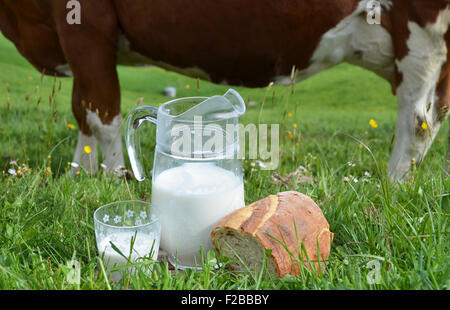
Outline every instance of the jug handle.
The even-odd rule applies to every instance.
[[[139,181],[145,180],[145,175],[142,163],[139,158],[140,150],[140,145],[137,133],[138,128],[146,121],[149,121],[155,124],[157,123],[157,118],[158,108],[151,106],[140,106],[131,112],[127,119],[126,147],[128,153],[131,165],[135,178]]]

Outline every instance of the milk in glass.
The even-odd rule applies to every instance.
[[[130,262],[133,263],[142,257],[146,257],[152,254],[152,259],[156,261],[158,256],[159,242],[158,236],[155,234],[137,234],[134,243],[132,251],[130,256],[131,240],[135,235],[133,232],[121,232],[108,235],[98,243],[99,252],[103,257],[103,261],[107,272],[111,274],[111,278],[115,281],[119,281],[122,276],[122,271],[111,272],[111,268],[121,266],[128,264],[128,260],[121,255],[112,247],[111,243],[113,243],[120,251],[125,256],[130,258]]]
[[[178,267],[192,267],[201,265],[200,247],[202,246],[205,254],[212,246],[210,234],[214,226],[225,216],[235,210],[244,206],[244,190],[242,180],[230,171],[209,163],[186,163],[178,167],[171,168],[162,172],[153,180],[152,195],[152,203],[159,216],[162,228],[161,233],[161,248],[168,252],[173,263],[173,257],[177,258]]]

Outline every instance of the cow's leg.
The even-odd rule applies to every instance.
[[[110,0],[98,0],[94,1],[81,1],[81,24],[77,25],[68,24],[66,19],[67,9],[64,1],[57,1],[53,2],[57,31],[64,54],[72,71],[75,80],[74,95],[74,110],[78,117],[78,121],[82,130],[80,136],[79,147],[84,148],[85,141],[92,144],[91,150],[95,153],[94,136],[100,145],[103,157],[103,162],[108,170],[112,171],[124,166],[124,161],[122,149],[121,130],[122,117],[120,111],[120,87],[116,68],[117,56],[118,24],[115,10]]]
[[[97,146],[97,140],[86,122],[86,112],[80,91],[80,90],[75,79],[74,83],[72,99],[72,110],[80,128],[78,136],[78,140],[73,161],[79,166],[73,166],[72,171],[76,172],[82,167],[89,173],[96,173],[98,169]],[[87,148],[89,153],[85,152]]]
[[[119,84],[114,62],[110,62],[98,61],[94,70],[90,70],[89,64],[86,68],[81,57],[72,61],[73,71],[75,79],[74,85],[73,106],[74,113],[80,126],[80,131],[74,161],[79,163],[90,172],[94,173],[98,170],[97,157],[97,141],[101,148],[103,163],[108,171],[120,171],[120,167],[124,167],[121,134],[122,116],[120,112],[120,93]],[[86,146],[90,147],[91,154],[86,153]]]
[[[102,152],[103,165],[107,171],[113,171],[122,174],[122,168],[124,168],[124,159],[122,147],[122,137],[121,133],[122,123],[122,116],[120,112],[114,116],[110,122],[103,121],[100,114],[87,110],[87,117],[86,119],[89,126],[94,133],[95,136],[100,145]],[[108,109],[104,112],[108,114]],[[120,106],[120,103],[116,104]]]

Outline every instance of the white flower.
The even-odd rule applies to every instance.
[[[116,224],[121,222],[122,221],[122,217],[117,215],[116,217],[115,215],[114,221]]]
[[[265,169],[268,167],[266,163],[262,162],[261,160],[257,160],[256,162],[260,168]]]
[[[141,211],[140,213],[140,217],[144,219],[148,218],[147,217],[147,215],[146,211]]]
[[[9,174],[17,176],[15,175],[17,175],[17,171],[14,169],[9,169],[8,172]]]
[[[304,166],[300,165],[302,166],[299,166],[299,170],[304,171],[302,172],[307,172],[307,170]]]
[[[138,219],[135,220],[135,224],[136,226],[141,225],[142,225],[142,220],[138,218]]]
[[[100,164],[100,165],[102,169],[106,170],[107,168],[107,166],[103,163]]]
[[[126,216],[131,218],[132,217],[134,216],[134,212],[131,210],[127,210],[126,212]]]
[[[109,215],[104,215],[103,220],[104,223],[107,223],[109,220]]]
[[[348,163],[347,161],[347,165],[350,167],[354,167],[357,165],[349,161]]]
[[[370,178],[371,176],[369,172],[367,171],[363,174],[367,177]]]
[[[14,166],[18,166],[18,161],[16,160],[14,160],[9,163],[9,164]]]
[[[75,162],[71,162],[70,164],[72,168],[79,168],[79,164]]]
[[[355,183],[357,183],[360,181],[352,175],[351,174],[347,177],[345,177],[343,178],[344,182],[351,182],[351,181]]]
[[[126,167],[122,166],[119,166],[115,168],[115,170],[114,168],[115,172],[119,172],[123,170],[126,170]]]

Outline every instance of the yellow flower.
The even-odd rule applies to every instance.
[[[160,106],[164,103],[161,102],[157,104],[159,105],[157,106]]]
[[[378,125],[375,120],[371,119],[369,122],[369,125],[373,128],[378,128]]]
[[[91,147],[87,145],[84,147],[84,151],[86,154],[90,154],[92,151]]]
[[[294,135],[290,132],[288,134],[290,140],[291,138],[291,141],[294,137]]]
[[[293,126],[293,128],[297,128],[297,124],[295,123],[291,126]]]
[[[295,147],[297,147],[301,146],[300,145],[299,141],[298,143],[297,141],[295,145],[297,146]]]
[[[76,171],[76,173],[74,174],[79,175],[80,173],[80,171]]]
[[[188,85],[190,84],[186,85],[186,89],[190,89],[190,85]]]
[[[292,113],[288,113],[288,117],[292,117],[294,115]]]
[[[421,126],[424,131],[428,130],[429,128],[427,124],[428,123],[423,122]]]
[[[51,168],[49,167],[48,166],[45,172],[44,171],[45,176],[48,176],[52,174]]]
[[[70,123],[69,123],[65,126],[70,130],[75,130],[75,125],[74,125]]]

